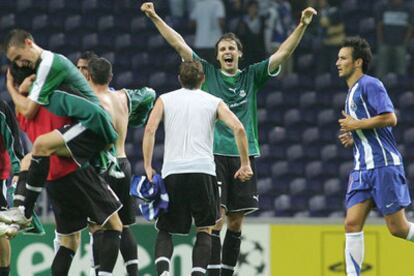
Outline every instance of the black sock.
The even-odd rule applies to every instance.
[[[3,194],[3,186],[5,183],[5,181],[1,180],[0,183],[0,207],[4,207],[3,206],[6,208],[8,206],[7,201],[4,195]]]
[[[129,276],[138,276],[138,260],[137,243],[133,234],[132,233],[131,229],[127,227],[124,227],[123,230],[121,237],[120,246],[120,251],[124,260],[127,272]]]
[[[102,242],[100,252],[100,266],[99,271],[102,272],[112,273],[114,267],[118,256],[118,252],[120,247],[121,232],[114,230],[104,230],[103,233]]]
[[[9,276],[10,270],[10,266],[6,266],[8,267],[0,267],[0,276]]]
[[[28,176],[26,188],[26,197],[24,207],[25,205],[25,214],[26,218],[31,218],[35,204],[40,193],[45,184],[46,179],[49,171],[49,156],[32,156],[31,164],[28,172]]]
[[[28,171],[21,171],[19,174],[18,183],[17,181],[16,189],[14,193],[13,206],[16,207],[24,205],[24,202],[26,194],[26,184],[28,175]]]
[[[66,247],[62,246],[60,246],[58,251],[56,254],[51,267],[52,273],[53,276],[57,276],[68,275],[69,270],[75,253],[74,251]]]
[[[236,265],[237,261],[240,251],[240,246],[241,242],[240,235],[241,237],[241,232],[234,232],[230,230],[227,230],[225,238],[223,243],[222,262],[221,276],[229,276],[233,275],[234,269]]]
[[[211,238],[210,234],[204,232],[201,232],[197,233],[195,245],[194,244],[192,255],[193,269],[202,269],[206,270],[208,264],[210,259],[212,246]],[[206,273],[204,272],[198,271],[194,271],[190,274],[193,276],[199,275],[203,275]]]
[[[211,236],[212,247],[210,261],[208,267],[208,275],[211,276],[220,276],[221,262],[221,245],[220,234],[220,230],[213,230]]]
[[[156,267],[158,275],[160,275],[165,271],[169,271],[169,267],[171,258],[173,253],[173,245],[171,235],[167,232],[160,230],[158,233],[156,240],[155,249],[155,259]]]
[[[96,276],[98,276],[99,271],[100,259],[100,254],[103,236],[103,232],[102,230],[98,230],[92,234],[93,238],[92,248],[93,260],[94,267]]]

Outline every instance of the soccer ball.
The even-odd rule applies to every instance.
[[[238,267],[236,268],[235,275],[237,276],[254,275],[256,276],[265,275],[266,269],[267,264],[266,263],[267,256],[265,255],[266,253],[263,247],[259,241],[252,240],[242,237],[240,253],[238,261]]]

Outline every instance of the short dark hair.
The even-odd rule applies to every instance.
[[[230,32],[222,35],[216,43],[215,46],[215,56],[217,56],[218,52],[218,47],[219,43],[223,40],[232,40],[236,42],[237,47],[239,51],[243,52],[243,46],[239,38],[234,33]]]
[[[20,85],[24,80],[26,78],[36,73],[35,70],[29,67],[23,66],[24,67],[20,67],[15,63],[14,62],[10,64],[9,67],[10,72],[14,79],[14,83],[17,85]]]
[[[179,76],[182,87],[189,89],[194,89],[199,88],[204,77],[204,73],[203,68],[200,62],[196,61],[192,60],[194,61],[185,61],[180,64],[179,69]]]
[[[106,59],[102,57],[96,57],[91,59],[88,63],[88,72],[94,84],[103,85],[109,84],[110,81],[112,77],[112,66],[110,62]]]
[[[368,71],[369,65],[372,59],[372,54],[370,46],[368,42],[364,39],[358,36],[354,36],[356,37],[352,37],[346,38],[342,46],[342,48],[352,48],[352,57],[354,61],[360,58],[361,58],[363,62],[362,69],[363,73],[366,73]]]
[[[91,51],[85,51],[78,57],[77,61],[79,61],[79,59],[83,59],[88,61],[88,62],[93,58],[98,58],[98,56],[95,52]]]
[[[7,34],[3,43],[2,48],[6,53],[12,46],[23,46],[26,39],[30,39],[34,42],[33,36],[28,32],[24,30],[20,29],[13,29]]]

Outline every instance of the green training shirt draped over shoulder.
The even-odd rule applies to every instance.
[[[29,98],[43,106],[56,115],[70,117],[81,122],[82,125],[89,129],[102,138],[108,143],[112,143],[117,139],[118,135],[112,124],[112,118],[101,106],[98,99],[92,90],[84,77],[74,65],[67,58],[62,55],[47,51],[43,51],[41,55],[41,60],[36,69],[36,78],[29,92]]]
[[[279,74],[281,66],[274,72],[269,72],[269,59],[253,64],[238,72],[233,76],[227,75],[218,68],[198,56],[193,51],[193,59],[201,62],[205,75],[205,80],[201,89],[222,99],[228,105],[230,109],[239,119],[245,128],[248,139],[250,156],[260,156],[260,150],[258,141],[257,104],[256,94],[270,78]],[[215,126],[214,141],[214,154],[228,156],[239,156],[236,142],[232,130],[222,122],[218,120]]]
[[[152,109],[155,99],[156,95],[155,91],[151,88],[147,87],[144,87],[140,89],[125,89],[128,100],[129,118],[128,127],[139,127],[145,124],[147,120],[149,113]]]

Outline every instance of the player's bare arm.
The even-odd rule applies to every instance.
[[[294,51],[299,44],[309,24],[312,22],[313,16],[317,14],[316,10],[312,7],[308,7],[302,11],[300,22],[290,36],[282,43],[277,51],[271,55],[270,60],[269,68],[270,72],[274,72],[278,67],[278,66],[286,61]]]
[[[185,41],[182,36],[169,26],[159,16],[156,12],[154,6],[153,2],[147,2],[141,5],[141,11],[144,12],[147,17],[150,18],[160,33],[163,37],[178,53],[184,61],[192,61],[192,55],[193,51],[192,50]]]
[[[39,105],[22,94],[29,92],[28,89],[31,85],[35,79],[35,75],[32,75],[26,78],[19,88],[16,88],[13,77],[9,70],[7,70],[7,79],[6,83],[7,85],[7,89],[16,107],[16,111],[20,113],[27,118],[30,119],[34,118],[38,111]]]
[[[375,116],[367,119],[359,120],[354,119],[343,111],[342,114],[345,117],[338,120],[342,131],[346,132],[350,131],[354,131],[360,129],[369,129],[389,127],[393,127],[397,125],[397,119],[395,113],[386,113]]]
[[[163,109],[164,109],[163,105],[162,100],[158,99],[155,104],[153,109],[149,117],[145,130],[143,140],[143,150],[144,168],[148,179],[152,182],[152,178],[154,171],[152,167],[152,162],[153,152],[155,141],[155,135],[163,116]]]
[[[218,119],[224,122],[227,126],[233,130],[235,137],[240,156],[241,165],[239,169],[233,177],[238,178],[242,181],[247,181],[253,176],[253,172],[251,168],[248,153],[248,143],[246,133],[242,124],[239,120],[234,113],[232,113],[226,104],[222,101],[221,101],[218,108]]]

